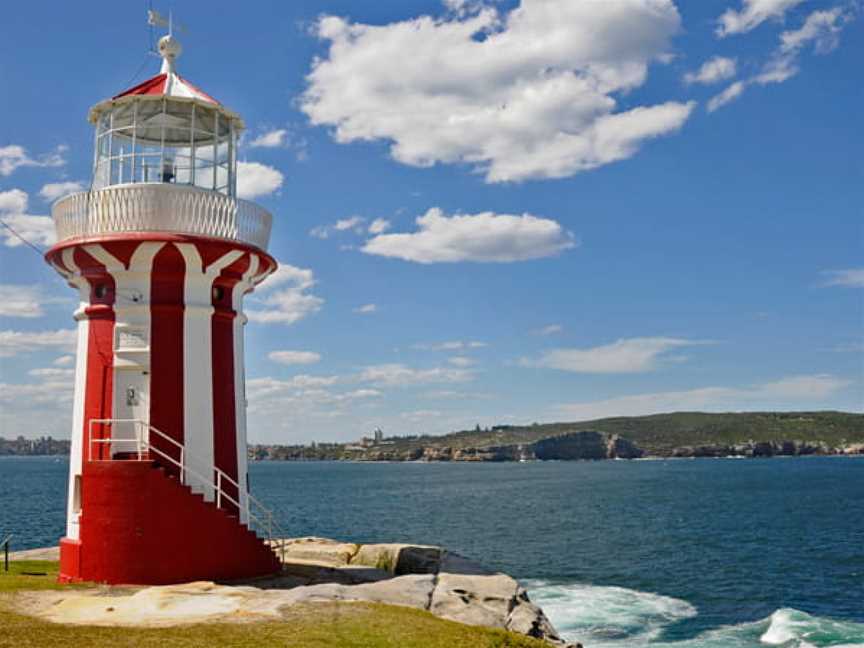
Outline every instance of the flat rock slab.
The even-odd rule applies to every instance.
[[[323,538],[311,537],[291,539],[285,540],[284,562],[292,562],[297,560],[333,566],[348,565],[360,548],[359,544],[345,543]]]
[[[520,588],[515,579],[503,574],[488,576],[473,576],[457,574],[441,574],[431,600],[430,612],[438,616],[470,625],[505,628],[512,608],[516,607],[516,597]]]

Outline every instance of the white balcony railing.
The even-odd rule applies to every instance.
[[[266,251],[272,224],[272,215],[256,204],[214,192],[189,186],[158,183],[117,185],[98,190],[72,194],[57,201],[52,209],[58,242],[130,232],[160,232],[220,238],[241,242]]]

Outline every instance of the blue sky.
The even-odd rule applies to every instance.
[[[174,2],[184,48],[178,72],[242,115],[248,127],[241,156],[243,193],[274,213],[271,251],[286,269],[247,301],[247,361],[251,442],[351,440],[379,425],[387,434],[438,433],[470,426],[564,420],[681,410],[836,409],[860,411],[864,405],[864,263],[861,63],[864,49],[860,4],[843,0],[523,0],[519,2],[415,0],[252,2],[230,12],[208,2]],[[145,56],[149,41],[142,2],[70,4],[19,3],[3,15],[0,64],[0,215],[42,246],[50,242],[50,199],[89,181],[93,136],[85,114],[92,104],[158,72],[159,59]],[[68,436],[71,416],[70,335],[75,296],[31,250],[5,236],[0,255],[0,436]]]

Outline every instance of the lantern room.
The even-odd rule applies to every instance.
[[[116,185],[151,183],[185,185],[213,191],[236,198],[236,159],[237,139],[244,126],[241,118],[176,73],[175,63],[182,50],[178,41],[170,34],[159,40],[159,50],[164,60],[160,74],[93,107],[88,118],[95,126],[95,150],[92,189],[97,190]]]

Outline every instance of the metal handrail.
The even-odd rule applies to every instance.
[[[7,534],[7,535],[0,544],[4,549],[4,571],[9,572],[9,548],[11,539],[14,537],[13,534]]]
[[[93,444],[112,444],[135,443],[135,451],[139,461],[143,459],[145,452],[152,452],[168,461],[180,469],[180,483],[187,485],[187,474],[205,486],[213,489],[217,508],[222,508],[223,498],[245,513],[249,528],[255,530],[256,527],[266,534],[268,542],[271,547],[275,544],[284,563],[286,535],[279,524],[273,520],[273,512],[247,491],[245,507],[223,489],[223,480],[236,488],[238,499],[242,500],[240,483],[214,465],[216,476],[215,482],[186,465],[187,454],[185,446],[148,423],[140,419],[90,419],[89,424],[89,434],[88,461],[93,461]],[[131,423],[135,425],[135,438],[119,438],[107,437],[93,438],[93,425],[98,424],[112,426],[116,423]],[[150,438],[151,433],[169,442],[181,451],[179,461],[151,443]],[[254,514],[250,508],[250,503],[256,508]],[[278,536],[274,539],[274,530]],[[145,440],[144,433],[145,429],[147,433]],[[109,453],[109,461],[113,459]]]

